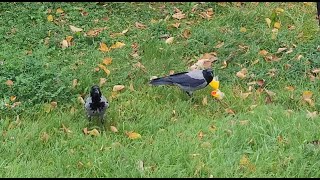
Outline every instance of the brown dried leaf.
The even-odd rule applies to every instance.
[[[80,96],[77,98],[78,100],[81,104],[85,104],[85,103],[84,99]]]
[[[136,28],[141,29],[146,29],[147,27],[147,26],[141,23],[137,22],[135,22],[135,24]]]
[[[66,47],[69,47],[69,44],[67,40],[63,40],[60,42],[62,49],[68,48]]]
[[[100,134],[100,132],[96,129],[92,129],[94,130],[88,131],[89,136],[90,135],[95,136],[99,136]]]
[[[86,136],[88,133],[88,131],[87,127],[83,129],[83,132]]]
[[[296,89],[292,86],[288,86],[284,88],[289,91],[294,91]]]
[[[309,120],[309,118],[312,119],[316,118],[318,116],[318,112],[317,111],[311,112],[307,110],[307,112],[306,116]]]
[[[118,131],[116,127],[114,126],[110,126],[110,130],[115,133],[119,132]]]
[[[191,31],[189,29],[185,29],[183,32],[183,37],[187,39],[190,38],[191,34]]]
[[[204,136],[204,134],[201,130],[198,134],[198,137],[200,141]]]
[[[259,55],[266,56],[268,53],[268,51],[264,50],[260,50],[259,53]]]
[[[224,44],[223,40],[222,43],[220,40],[217,45],[216,44],[215,48],[221,48]]]
[[[141,62],[138,62],[134,64],[133,67],[138,68],[145,72],[146,72],[146,68],[145,67]]]
[[[100,64],[98,64],[99,68],[103,69],[104,71],[107,75],[107,76],[110,75],[110,70],[107,69],[104,65]]]
[[[181,23],[177,22],[171,25],[172,26],[176,28],[179,28],[180,24]]]
[[[57,106],[57,102],[53,101],[50,103],[50,104],[52,108],[56,108]]]
[[[101,86],[106,83],[106,78],[100,78],[99,85],[100,86]]]
[[[114,92],[123,90],[125,87],[124,85],[115,85],[113,88],[113,90]]]
[[[276,54],[279,53],[283,52],[284,51],[288,49],[286,48],[279,48],[276,53]]]
[[[205,96],[202,101],[202,105],[204,106],[208,105],[207,96]]]
[[[320,72],[320,68],[316,68],[311,71],[311,72],[317,74]]]
[[[110,49],[114,49],[121,48],[124,46],[125,46],[125,44],[121,42],[117,42],[111,46]]]
[[[179,20],[185,18],[185,14],[182,13],[182,12],[178,12],[174,14],[173,13],[172,17]]]
[[[72,131],[67,128],[64,124],[62,124],[62,128],[59,129],[61,129],[66,133],[71,133]]]
[[[265,83],[265,80],[263,79],[261,79],[256,82],[258,86],[263,87]]]
[[[50,136],[45,132],[44,131],[41,135],[41,140],[46,143],[47,142],[48,142]]]
[[[74,33],[83,31],[83,29],[82,28],[78,28],[74,26],[70,25],[69,26],[72,32],[74,32]]]
[[[169,37],[171,38],[166,39],[165,43],[168,44],[172,44],[174,39],[174,37]]]
[[[235,115],[235,113],[231,108],[227,108],[226,110],[225,108],[225,112],[232,115]]]
[[[244,93],[241,92],[240,95],[241,99],[246,99],[251,93],[252,92]]]

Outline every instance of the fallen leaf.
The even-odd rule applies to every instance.
[[[185,29],[183,32],[183,37],[187,39],[190,38],[191,34],[191,31],[189,29]]]
[[[107,76],[110,75],[110,70],[107,69],[104,65],[100,64],[98,64],[99,68],[103,69],[104,71],[107,75]]]
[[[265,85],[265,80],[263,79],[261,79],[256,82],[258,86],[263,87],[264,83]]]
[[[269,18],[265,18],[265,20],[269,28],[270,28],[271,24],[271,20]]]
[[[110,130],[115,133],[119,132],[118,131],[116,127],[114,126],[110,126]]]
[[[299,55],[295,58],[298,60],[299,60],[304,56],[300,55]]]
[[[216,44],[215,48],[221,48],[224,44],[223,40],[222,42],[219,41],[217,45]]]
[[[74,79],[72,83],[72,88],[75,88],[78,84],[78,80],[76,79]]]
[[[66,39],[67,43],[68,41],[68,46],[72,45],[71,44],[71,42],[73,38],[73,36],[67,36]]]
[[[240,32],[246,32],[248,30],[244,27],[241,27],[240,30]]]
[[[138,133],[131,131],[130,132],[126,132],[126,135],[131,139],[137,139],[141,138],[141,135]]]
[[[85,35],[91,37],[95,37],[99,35],[102,31],[108,29],[105,27],[103,28],[97,28],[89,30],[86,34],[85,32]]]
[[[169,37],[171,38],[166,39],[165,43],[168,44],[172,44],[174,39],[174,37]]]
[[[106,65],[108,65],[112,63],[112,58],[104,58],[103,63]]]
[[[99,85],[100,86],[101,86],[106,83],[106,78],[100,78]]]
[[[100,45],[99,50],[103,52],[109,52],[110,50],[107,46],[106,44],[101,42]]]
[[[205,96],[202,101],[202,105],[204,106],[208,105],[207,96]]]
[[[114,49],[121,48],[124,46],[125,46],[125,44],[121,42],[117,42],[111,46],[110,49]]]
[[[289,91],[294,91],[296,89],[292,86],[288,86],[284,88]]]
[[[302,99],[307,102],[310,106],[314,106],[314,103],[312,99],[311,100],[313,93],[310,91],[304,91],[302,95]]]
[[[211,125],[209,128],[209,129],[211,132],[215,132],[217,129],[218,128],[214,125]]]
[[[250,160],[248,159],[247,155],[243,155],[240,160],[239,163],[241,166],[248,166],[250,164]]]
[[[213,10],[214,9],[210,8],[209,9],[208,8],[206,12],[202,12],[199,14],[202,18],[207,19],[208,19],[208,20],[212,18],[212,16],[214,13],[213,14]]]
[[[272,97],[276,95],[277,94],[269,90],[264,89],[266,90],[265,91],[268,95]]]
[[[172,75],[176,72],[174,70],[170,70],[169,73],[169,75]]]
[[[280,22],[275,22],[274,24],[274,28],[280,29],[281,25]]]
[[[80,96],[77,98],[78,100],[81,104],[85,104],[85,103],[84,99]]]
[[[224,60],[222,63],[222,65],[220,69],[223,69],[227,67],[228,66],[227,61]]]
[[[60,14],[64,12],[61,8],[58,8],[56,11],[56,13],[60,13]]]
[[[44,131],[41,135],[41,140],[45,142],[48,142],[50,136],[45,132]]]
[[[260,50],[259,53],[260,55],[265,56],[268,54],[268,51],[264,50]]]
[[[236,76],[240,78],[240,79],[244,79],[246,76],[247,72],[248,72],[246,68],[241,69],[238,73],[237,71]]]
[[[70,112],[73,116],[76,112],[77,111],[76,108],[72,107],[71,106]]]
[[[125,87],[124,85],[115,85],[113,88],[113,90],[114,92],[123,90]]]
[[[294,30],[295,28],[295,26],[293,25],[288,25],[288,30]]]
[[[136,62],[138,63],[133,64],[133,67],[138,68],[145,72],[146,72],[146,68],[145,67],[141,62]]]
[[[72,25],[69,25],[70,28],[73,33],[74,31],[74,33],[83,31],[83,29],[82,28],[78,28]]]
[[[279,53],[287,49],[288,48],[279,48],[276,53]]]
[[[101,69],[99,67],[95,67],[94,70],[96,72],[97,72]]]
[[[64,49],[68,47],[69,47],[68,41],[66,40],[62,40],[61,45],[62,49]]]
[[[235,113],[231,108],[227,108],[226,110],[225,108],[225,112],[232,115],[235,115]]]
[[[83,132],[86,136],[88,133],[88,131],[87,127],[83,129]]]
[[[181,23],[177,22],[171,25],[172,26],[176,28],[179,28],[180,24]]]
[[[204,134],[201,130],[198,134],[198,138],[201,140],[204,136]]]
[[[57,102],[53,101],[50,103],[52,108],[56,108],[57,106]]]
[[[306,116],[309,120],[309,118],[312,119],[316,118],[318,116],[317,111],[311,112],[307,110],[307,112]]]
[[[240,125],[247,125],[249,122],[249,120],[241,120],[239,121]]]
[[[17,96],[10,96],[10,101],[13,101],[11,102],[15,101],[16,97]]]
[[[276,38],[278,34],[278,29],[277,28],[273,28],[272,31],[271,39],[276,39]]]
[[[316,68],[311,71],[311,72],[317,74],[320,72],[320,68]]]
[[[66,133],[71,133],[73,131],[69,130],[62,122],[62,128],[59,129],[61,129]]]
[[[52,15],[48,15],[47,18],[48,21],[51,22],[53,21],[53,16]]]
[[[100,132],[96,129],[92,129],[94,130],[88,131],[89,136],[90,135],[95,136],[99,136],[100,134]]]
[[[130,83],[129,90],[131,91],[135,91],[133,85],[131,81]]]
[[[279,58],[275,55],[268,55],[263,58],[268,62],[278,61],[282,59],[283,58]]]
[[[141,173],[144,172],[144,164],[142,160],[139,160],[137,163],[137,167],[138,169]]]
[[[276,13],[279,14],[284,12],[284,9],[280,8],[277,7],[275,10]]]
[[[147,26],[141,23],[137,22],[135,22],[135,24],[136,28],[141,29],[145,29]]]
[[[241,92],[240,95],[241,100],[242,99],[246,99],[251,93],[252,92],[244,93]]]
[[[182,12],[178,12],[174,14],[173,13],[172,17],[179,20],[185,18],[185,14],[182,13]]]

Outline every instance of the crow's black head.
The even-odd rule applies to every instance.
[[[93,101],[98,100],[99,102],[102,94],[100,90],[99,86],[95,85],[91,87],[90,95]]]
[[[210,68],[208,69],[203,70],[203,75],[207,82],[208,83],[210,83],[212,81],[213,77],[213,70]]]

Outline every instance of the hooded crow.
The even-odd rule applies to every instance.
[[[106,111],[106,110],[109,106],[108,100],[103,96],[100,90],[99,86],[95,85],[91,87],[90,94],[86,99],[85,102],[85,109],[87,113],[87,115],[90,121],[91,121],[92,116],[99,116],[101,123],[104,123],[104,115]]]
[[[188,72],[183,72],[174,74],[169,76],[157,78],[150,81],[150,84],[155,85],[175,85],[179,87],[184,91],[191,97],[194,90],[195,91],[204,88],[213,80],[213,73],[212,69],[207,69],[203,70],[195,70]]]

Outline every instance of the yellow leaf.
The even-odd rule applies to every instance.
[[[123,90],[125,87],[124,85],[115,85],[113,88],[113,90],[114,92]]]
[[[99,85],[101,86],[106,83],[106,78],[100,78]]]
[[[133,86],[132,82],[130,82],[130,86],[129,87],[130,91],[135,91]]]
[[[171,38],[166,39],[165,43],[170,44],[172,44],[174,39],[174,37],[169,37]]]
[[[62,128],[59,129],[61,129],[66,133],[71,133],[73,131],[69,130],[69,128],[68,128],[63,124],[62,124]]]
[[[52,15],[48,15],[47,18],[48,21],[51,22],[53,21],[53,16]]]
[[[87,127],[83,129],[83,132],[86,136],[88,133],[88,131]]]
[[[245,27],[241,27],[240,30],[240,32],[246,32],[247,31]]]
[[[105,58],[103,61],[104,64],[107,65],[111,64],[112,62],[112,58]]]
[[[104,66],[102,64],[98,64],[99,67],[104,70],[104,71],[108,76],[110,74],[110,70],[109,70]]]
[[[117,42],[111,46],[110,49],[114,49],[121,48],[124,46],[125,46],[125,44],[121,42]]]
[[[50,104],[44,104],[44,110],[47,114],[48,113],[50,112],[52,108]]]
[[[307,99],[311,99],[311,98],[313,94],[311,91],[304,91],[302,95],[302,96],[304,100]]]
[[[269,28],[270,28],[271,24],[271,20],[269,18],[265,18],[265,20]]]
[[[76,80],[75,78],[72,83],[72,88],[75,88],[77,86],[78,82],[77,78]]]
[[[289,91],[294,91],[296,89],[292,86],[288,86],[284,88]]]
[[[99,50],[103,52],[109,52],[110,50],[107,46],[106,44],[101,42],[100,45],[100,46]]]
[[[242,99],[246,99],[251,93],[251,92],[246,93],[242,93],[241,91],[240,96]]]
[[[10,96],[10,101],[15,101],[16,97],[17,96]]]
[[[246,155],[243,155],[240,160],[239,164],[243,166],[246,166],[250,164],[250,161]]]
[[[66,41],[70,44],[73,38],[73,36],[67,36],[66,39]]]
[[[98,130],[96,129],[92,129],[94,130],[88,131],[89,135],[95,136],[99,136],[100,134]]]
[[[276,38],[278,34],[278,29],[277,28],[273,28],[272,30],[272,34],[271,39],[276,39]]]
[[[56,11],[56,13],[63,13],[64,11],[60,8],[59,7]]]
[[[110,130],[115,133],[119,131],[117,129],[115,126],[110,126]]]
[[[280,29],[281,25],[280,22],[275,22],[274,24],[274,28]]]
[[[138,133],[130,131],[131,132],[126,132],[126,135],[131,139],[136,139],[141,138],[141,135]]]
[[[185,29],[183,32],[183,37],[187,39],[191,36],[191,33],[189,29]]]
[[[219,41],[217,45],[216,44],[215,48],[221,48],[224,44],[223,40],[222,42]]]
[[[202,101],[202,105],[204,106],[208,105],[207,98],[207,96],[205,96]]]
[[[275,10],[277,14],[279,14],[285,11],[283,10],[285,9],[280,8],[276,8]]]
[[[259,53],[260,55],[264,56],[268,54],[268,51],[264,50],[260,50]]]
[[[81,28],[78,28],[74,26],[70,25],[69,26],[71,30],[71,31],[75,33],[76,32],[80,32],[84,29]]]
[[[85,104],[85,103],[84,99],[80,96],[77,98],[78,100],[81,104]]]

